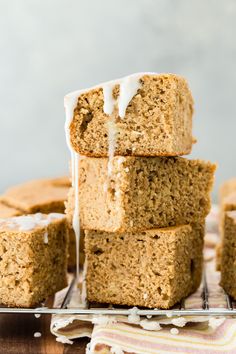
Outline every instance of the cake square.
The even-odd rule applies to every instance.
[[[10,188],[1,196],[1,200],[7,205],[14,208],[18,209],[23,214],[33,214],[39,212],[47,214],[52,212],[59,213],[63,213],[65,209],[64,203],[67,198],[68,191],[71,184],[68,177],[58,177],[60,178],[46,179],[39,179],[30,181],[14,186]]]
[[[37,213],[38,212],[47,214],[50,213],[64,213],[65,209],[65,203],[71,183],[68,177],[63,177],[40,179],[29,181],[9,188],[0,198],[0,218],[10,217],[20,215]],[[72,229],[69,233],[69,255],[68,264],[69,268],[73,268],[76,263],[76,256],[75,236]],[[82,253],[81,260],[84,258]]]
[[[98,230],[112,232],[134,231],[179,225],[203,221],[210,210],[210,193],[213,184],[215,165],[199,160],[190,160],[179,157],[114,157],[112,168],[112,175],[108,178],[108,158],[82,158],[80,162],[79,196],[81,227],[88,230]],[[74,205],[74,199],[69,192],[69,199],[66,211],[69,215],[73,215]]]
[[[47,215],[38,213],[32,215],[24,216],[20,216],[4,219],[0,219],[0,303],[6,306],[13,307],[33,307],[66,286],[67,284],[67,255],[68,239],[66,217],[62,214],[52,213]]]
[[[21,212],[17,209],[13,207],[6,205],[1,199],[0,197],[0,218],[5,218],[21,215]]]
[[[225,228],[224,229],[225,218],[226,212],[236,210],[236,191],[234,188],[234,184],[235,180],[233,179],[228,181],[227,181],[222,185],[220,189],[220,193],[219,198],[220,196],[219,213],[219,225],[220,241],[216,249],[216,269],[219,270],[221,269],[222,244],[224,236],[224,232]]]
[[[221,280],[220,284],[229,295],[236,299],[236,211],[229,211],[225,213],[224,224],[224,234],[222,242],[221,259],[220,267],[221,271]]]
[[[132,306],[140,306],[152,308],[169,308],[197,289],[200,283],[202,271],[204,226],[203,224],[196,224],[192,225],[185,225],[167,228],[142,231],[134,233],[110,233],[98,231],[85,231],[85,250],[87,265],[86,285],[87,287],[87,297],[90,302],[107,303]]]
[[[93,88],[74,92],[65,96],[65,109],[71,120],[68,124],[70,139],[73,149],[81,155],[97,157],[107,157],[109,153],[110,128],[112,131],[115,155],[125,156],[129,155],[138,156],[176,156],[189,154],[195,141],[192,136],[193,99],[186,80],[179,76],[172,74],[140,73],[99,85]],[[107,90],[111,89],[110,96],[111,102],[115,102],[113,111],[108,114],[106,106],[110,106],[110,101],[106,102],[107,98]],[[126,89],[130,84],[130,90]],[[137,90],[133,90],[136,85]]]

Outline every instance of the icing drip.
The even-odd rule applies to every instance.
[[[72,121],[73,117],[74,110],[79,96],[75,93],[65,96],[65,108],[66,118],[65,127],[66,141],[71,154],[71,163],[72,183],[72,187],[74,187],[75,196],[74,197],[75,202],[74,205],[74,210],[72,224],[76,239],[76,274],[77,284],[79,281],[79,253],[80,233],[80,229],[79,206],[79,154],[75,152],[71,144],[70,135],[70,125]]]
[[[117,139],[117,128],[115,122],[114,110],[115,106],[118,106],[119,117],[123,119],[125,116],[126,110],[131,100],[137,92],[140,87],[140,78],[145,75],[154,75],[157,73],[139,73],[137,74],[131,75],[124,78],[112,81],[92,87],[93,88],[73,92],[66,96],[64,102],[65,106],[66,120],[65,125],[66,141],[71,153],[72,171],[72,185],[75,191],[75,201],[73,219],[73,227],[76,237],[76,268],[77,282],[79,277],[79,250],[80,230],[79,207],[79,156],[73,149],[70,138],[70,125],[73,119],[74,110],[76,107],[77,102],[80,95],[96,88],[103,88],[104,104],[103,109],[104,113],[108,115],[109,119],[107,124],[108,136],[108,176],[112,176],[112,165],[116,147]],[[120,93],[118,99],[113,98],[113,90],[116,85],[120,85]],[[106,185],[104,189],[108,189]]]
[[[112,174],[112,166],[113,158],[115,153],[116,145],[116,137],[117,133],[116,130],[115,119],[113,114],[116,103],[116,101],[113,96],[113,91],[115,84],[116,83],[110,82],[103,84],[102,88],[103,88],[104,103],[103,108],[104,113],[110,116],[110,118],[108,122],[107,121],[108,141],[108,176],[109,178]]]
[[[130,102],[134,96],[137,92],[137,90],[141,87],[140,78],[144,75],[142,74],[133,74],[135,75],[128,76],[121,80],[120,85],[120,94],[118,99],[118,103],[119,117],[123,119],[125,116],[126,110]]]
[[[73,218],[73,228],[75,233],[76,239],[76,272],[77,282],[79,282],[79,253],[80,233],[80,226],[79,207],[79,154],[75,153],[74,158],[74,178],[75,202]]]
[[[108,177],[111,177],[112,173],[112,169],[113,159],[115,153],[116,145],[117,131],[115,123],[114,116],[111,116],[111,118],[109,122],[107,123],[108,131]]]
[[[48,244],[48,234],[47,230],[44,234],[44,243],[47,244]]]
[[[139,73],[141,74],[136,74],[125,77],[125,78],[105,83],[102,85],[104,100],[103,110],[105,114],[109,115],[111,117],[107,123],[108,137],[108,177],[111,177],[112,173],[112,165],[116,147],[117,143],[117,133],[118,133],[115,121],[114,112],[115,106],[118,106],[119,117],[123,119],[125,116],[126,110],[130,102],[141,86],[140,79],[143,75],[143,73]],[[118,99],[113,98],[113,91],[116,85],[120,85],[120,91]]]

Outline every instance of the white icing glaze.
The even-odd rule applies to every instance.
[[[43,228],[48,226],[53,220],[65,218],[65,214],[54,213],[46,215],[46,214],[37,213],[37,214],[26,215],[22,216],[18,216],[4,219],[0,219],[0,228],[3,229],[15,229],[21,231],[30,231],[36,228]]]
[[[121,80],[120,81],[120,94],[118,98],[118,107],[119,117],[123,119],[125,116],[126,110],[130,102],[134,96],[137,92],[137,90],[141,87],[140,80],[140,79],[143,75],[143,73],[138,73],[126,77]]]
[[[48,234],[47,230],[44,234],[44,243],[47,244],[48,244]]]
[[[91,343],[89,342],[86,347],[85,350],[85,354],[91,354],[92,353],[91,350]]]
[[[86,283],[87,267],[87,259],[86,257],[84,264],[82,278],[82,289],[81,300],[82,304],[86,305],[87,293]]]
[[[99,88],[105,88],[106,94],[106,104],[104,101],[104,107],[108,113],[104,112],[110,115],[112,112],[115,104],[113,96],[111,98],[111,93],[116,85],[121,85],[125,91],[122,95],[124,101],[118,100],[118,106],[120,113],[124,112],[125,105],[124,102],[127,98],[129,96],[131,100],[135,94],[134,91],[135,86],[135,82],[139,81],[139,79],[146,75],[159,75],[155,72],[141,72],[137,73],[122,78],[110,81],[93,86],[89,88],[74,91],[66,95],[64,99],[64,103],[66,115],[66,137],[67,143],[69,147],[71,146],[70,139],[70,132],[69,128],[71,123],[73,119],[73,115],[78,99],[81,95],[90,91],[91,90]],[[127,108],[129,101],[126,107]]]
[[[108,134],[108,177],[111,177],[112,173],[113,158],[115,153],[117,137],[117,130],[113,115],[111,117],[110,121],[107,122]]]

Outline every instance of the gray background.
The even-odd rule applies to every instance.
[[[236,87],[236,0],[99,0],[49,0],[0,0],[0,167],[0,192],[12,184],[33,178],[58,175],[67,173],[69,156],[64,137],[64,120],[63,97],[67,92],[131,73],[141,71],[174,72],[184,75],[189,81],[195,100],[194,134],[198,139],[198,144],[194,146],[192,156],[211,160],[219,163],[214,196],[216,196],[218,186],[224,179],[236,175],[236,163],[234,159],[234,151],[236,147],[236,107],[235,103]]]

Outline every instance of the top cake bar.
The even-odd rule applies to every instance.
[[[65,96],[65,106],[67,118],[67,138],[75,151],[82,155],[96,157],[107,157],[110,151],[114,150],[114,155],[153,156],[177,156],[190,154],[194,141],[192,132],[193,99],[186,80],[179,76],[171,74],[141,73],[128,76],[121,79],[105,83],[89,89],[74,92]]]

